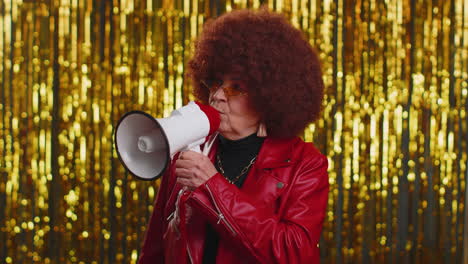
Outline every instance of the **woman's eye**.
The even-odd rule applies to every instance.
[[[233,89],[238,92],[244,92],[244,90],[243,86],[237,83],[234,83],[232,86]]]
[[[211,86],[218,87],[222,85],[223,83],[223,81],[218,79],[215,79],[211,81]]]
[[[212,92],[216,91],[221,85],[222,87],[223,82],[222,80],[216,79],[209,79],[201,82]]]

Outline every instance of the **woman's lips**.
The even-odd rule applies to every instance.
[[[212,104],[210,106],[214,108],[219,114],[224,114],[224,112],[223,112],[218,109]]]
[[[220,114],[225,114],[219,110],[215,108],[216,111]]]

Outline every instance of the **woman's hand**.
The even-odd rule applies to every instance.
[[[206,156],[202,154],[192,151],[185,151],[180,154],[178,159],[175,165],[176,166],[175,173],[177,177],[177,182],[184,186],[188,187],[188,189],[193,190],[197,188],[217,173],[217,171],[210,159]]]

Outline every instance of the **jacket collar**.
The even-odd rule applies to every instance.
[[[292,159],[292,155],[295,145],[301,140],[297,137],[289,138],[277,138],[267,137],[264,142],[260,150],[257,161],[256,167],[259,169],[271,169],[275,168],[288,166],[295,162]]]
[[[258,169],[271,169],[281,167],[289,166],[295,162],[292,157],[293,150],[295,146],[300,140],[298,137],[286,138],[280,138],[266,137],[260,150],[258,156],[255,167]],[[218,140],[216,139],[212,147],[208,156],[213,162],[218,148]]]

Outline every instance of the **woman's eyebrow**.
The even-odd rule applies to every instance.
[[[234,76],[229,79],[232,81],[242,81],[244,80],[240,77],[238,76]]]

